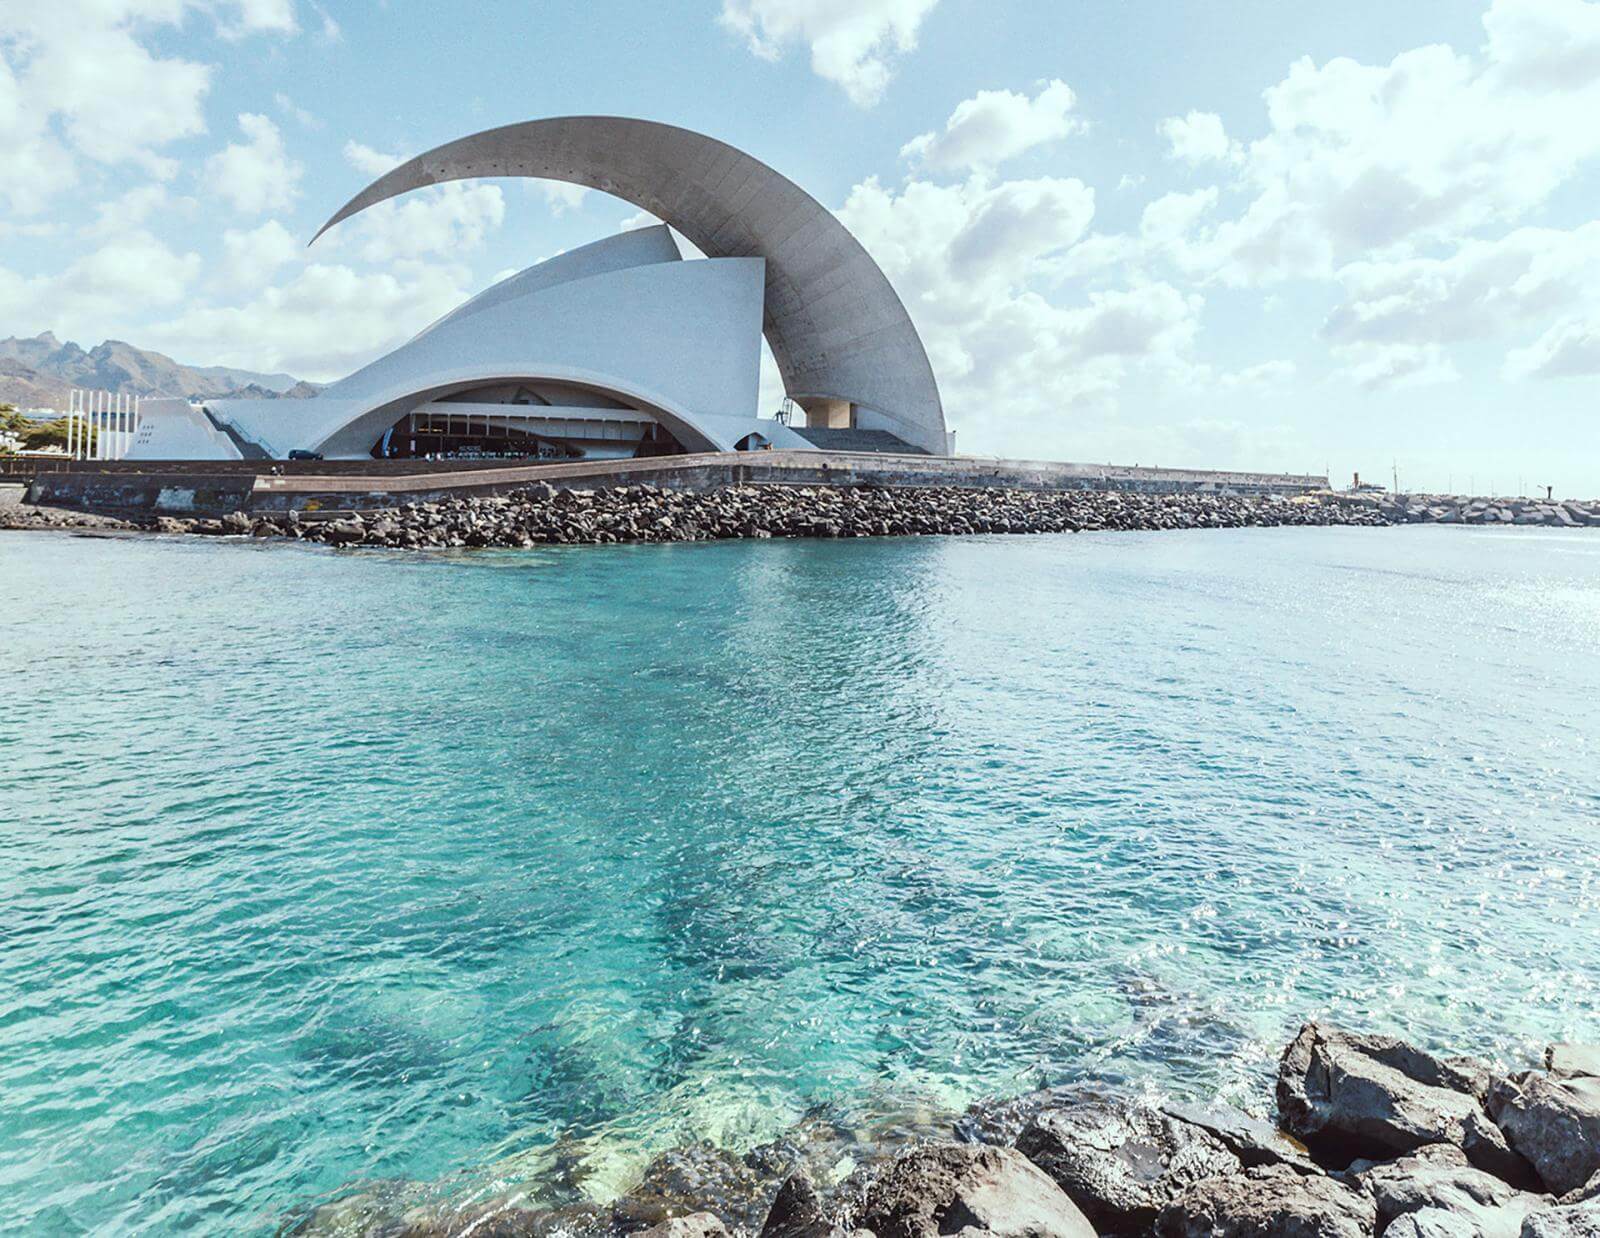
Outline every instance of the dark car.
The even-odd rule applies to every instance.
[[[301,449],[293,449],[288,452],[288,460],[321,460],[324,458],[322,453]]]

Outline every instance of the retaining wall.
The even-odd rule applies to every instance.
[[[640,484],[699,490],[739,484],[994,488],[1033,490],[1087,489],[1161,493],[1297,494],[1327,488],[1321,476],[1145,468],[968,457],[793,451],[743,453],[708,453],[632,460],[558,463],[502,461],[299,461],[268,465],[258,461],[202,462],[78,462],[67,470],[38,475],[29,490],[31,502],[107,510],[186,513],[217,515],[232,511],[349,510],[437,500],[448,495],[499,493],[540,481],[562,489],[593,489]]]

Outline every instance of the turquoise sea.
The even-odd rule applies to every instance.
[[[553,1174],[596,1197],[618,1189],[655,1150],[696,1137],[747,1146],[816,1109],[853,1121],[1086,1075],[1265,1107],[1277,1048],[1311,1014],[1516,1063],[1553,1037],[1600,1036],[1600,533],[1407,527],[582,548],[415,558],[236,542],[0,533],[0,1231],[57,1234],[269,1232],[375,1181],[425,1200],[540,1191]]]

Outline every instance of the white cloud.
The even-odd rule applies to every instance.
[[[311,6],[316,13],[320,22],[320,32],[322,40],[327,43],[337,43],[343,41],[342,27],[323,5],[315,0],[310,0]]]
[[[1495,0],[1484,19],[1487,40],[1477,55],[1462,55],[1443,45],[1419,47],[1376,67],[1340,57],[1321,65],[1302,58],[1266,94],[1268,134],[1237,149],[1215,118],[1199,112],[1163,125],[1175,154],[1193,161],[1223,158],[1237,163],[1233,189],[1246,201],[1239,213],[1195,234],[1183,253],[1189,269],[1235,284],[1256,284],[1294,277],[1326,277],[1351,258],[1457,240],[1487,226],[1516,221],[1543,204],[1579,165],[1600,155],[1600,58],[1600,6],[1580,0]]]
[[[539,183],[540,191],[552,213],[557,216],[580,209],[590,191],[584,186],[563,182],[546,180]]]
[[[322,121],[313,113],[297,104],[285,92],[279,91],[274,93],[274,102],[279,111],[306,129],[317,130],[322,129]]]
[[[1521,228],[1495,240],[1466,240],[1445,257],[1411,257],[1351,262],[1337,273],[1345,295],[1323,324],[1323,335],[1348,353],[1401,347],[1438,349],[1509,338],[1527,340],[1542,332],[1538,341],[1508,355],[1504,373],[1511,379],[1575,373],[1587,323],[1600,323],[1600,221],[1573,229]]]
[[[1071,260],[1070,246],[1084,235],[1093,217],[1093,192],[1076,180],[989,181],[977,176],[955,186],[911,180],[897,193],[872,179],[856,186],[839,215],[885,269],[918,326],[938,377],[952,423],[969,433],[980,424],[992,437],[1019,442],[1039,428],[1029,422],[1111,402],[1132,367],[1182,366],[1196,331],[1202,299],[1155,280],[1091,292],[1075,304],[1060,304],[1049,295],[1057,267]]]
[[[1208,215],[1217,205],[1219,193],[1215,186],[1196,191],[1168,193],[1148,204],[1142,212],[1139,237],[1148,246],[1157,251],[1182,254],[1190,235],[1201,219]]]
[[[293,35],[298,29],[294,0],[232,0],[232,3],[210,5],[218,14],[219,29],[226,37],[241,37],[247,34],[264,32]]]
[[[1228,138],[1221,117],[1215,114],[1191,110],[1186,116],[1169,118],[1161,123],[1158,131],[1168,140],[1170,157],[1192,164],[1215,162],[1236,161],[1243,157],[1242,147]]]
[[[1250,366],[1241,370],[1224,373],[1218,376],[1217,382],[1220,387],[1231,390],[1244,389],[1263,389],[1282,386],[1296,378],[1298,367],[1290,360],[1274,360]]]
[[[1554,325],[1529,347],[1514,350],[1508,355],[1505,370],[1509,378],[1555,378],[1588,377],[1600,375],[1600,319],[1564,321]]]
[[[99,339],[118,334],[129,334],[149,309],[182,303],[202,270],[201,257],[192,253],[177,253],[143,228],[131,228],[76,261],[58,275],[27,278],[0,267],[0,318],[31,323],[69,338]]]
[[[241,212],[251,214],[287,209],[298,196],[298,185],[303,168],[288,157],[280,131],[271,119],[261,114],[241,113],[237,121],[247,140],[242,143],[232,143],[206,161],[206,191],[228,200]]]
[[[231,38],[261,32],[291,33],[294,28],[293,0],[6,0],[0,7],[0,148],[6,152],[7,168],[0,194],[15,212],[36,212],[80,180],[79,160],[109,165],[132,164],[161,179],[173,176],[177,165],[160,151],[171,143],[206,132],[203,105],[214,73],[210,66],[153,50],[146,41],[152,28],[179,26],[192,11],[210,14],[218,30]]]
[[[1338,347],[1333,351],[1346,362],[1343,372],[1345,377],[1366,389],[1421,387],[1457,381],[1461,376],[1443,347],[1436,344],[1356,344]]]
[[[723,0],[720,22],[746,40],[752,51],[766,59],[777,59],[788,45],[797,41],[809,45],[813,72],[842,88],[858,106],[871,106],[881,98],[891,77],[893,60],[915,48],[918,29],[938,0]]]
[[[97,206],[95,221],[83,230],[91,238],[114,238],[134,228],[143,227],[152,217],[178,211],[187,212],[195,206],[194,200],[189,198],[173,199],[165,184],[152,182],[134,188],[117,197],[100,202]]]
[[[301,254],[301,245],[282,223],[274,218],[251,230],[226,230],[222,236],[225,255],[224,275],[228,282],[238,287],[254,289],[265,283],[283,266]]]
[[[175,355],[206,358],[208,363],[283,370],[318,382],[340,377],[398,343],[460,303],[468,294],[468,272],[460,266],[401,262],[380,273],[360,273],[343,264],[308,264],[286,284],[267,288],[242,306],[192,306],[170,321],[153,325],[147,333],[152,345]]]
[[[488,234],[498,228],[505,217],[502,190],[496,185],[460,182],[445,184],[370,207],[331,236],[352,237],[362,259],[373,264],[432,255],[464,254],[480,248]]]
[[[356,169],[373,178],[379,177],[405,161],[399,156],[384,153],[350,139],[343,147],[343,156]]]
[[[1072,114],[1077,98],[1068,84],[1056,79],[1043,86],[1035,98],[1006,90],[982,91],[958,104],[942,131],[931,131],[914,138],[902,148],[901,155],[931,170],[991,169],[1027,151],[1083,131],[1086,123]]]
[[[383,263],[438,254],[459,255],[479,248],[489,233],[501,226],[504,216],[504,199],[500,186],[478,182],[448,182],[374,205],[331,232],[319,245],[354,248],[365,262]],[[402,162],[400,158],[350,140],[342,150],[348,163],[367,176],[376,178]]]

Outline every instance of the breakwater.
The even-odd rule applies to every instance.
[[[695,492],[637,485],[603,490],[565,490],[539,483],[504,495],[455,497],[315,519],[296,512],[233,512],[221,518],[140,517],[127,520],[92,518],[97,525],[180,533],[289,538],[332,545],[422,549],[807,537],[1006,534],[1327,525],[1377,526],[1389,521],[1369,507],[1316,499],[1257,496],[943,488],[735,486]],[[48,513],[37,518],[56,525],[84,520],[80,513]]]
[[[1412,523],[1565,527],[1600,527],[1600,501],[1542,500],[1523,498],[1494,498],[1430,495],[1384,495],[1376,498],[1356,496],[1345,501],[1368,503],[1391,524]]]
[[[743,485],[942,487],[1051,491],[1071,489],[1146,493],[1301,494],[1327,488],[1325,477],[970,457],[909,456],[821,450],[708,453],[649,458],[566,462],[445,460],[235,461],[142,461],[74,462],[63,470],[38,473],[30,487],[31,502],[126,514],[139,512],[218,517],[233,511],[342,510],[382,508],[455,496],[502,494],[539,482],[560,489],[600,489],[649,485],[666,489],[707,490]]]
[[[816,1119],[742,1155],[702,1143],[675,1148],[653,1160],[633,1187],[611,1202],[596,1202],[568,1189],[565,1199],[530,1204],[527,1193],[465,1205],[418,1206],[394,1183],[311,1210],[294,1227],[303,1235],[362,1233],[424,1238],[470,1233],[608,1238],[722,1238],[731,1233],[773,1238],[933,1238],[954,1233],[1022,1238],[1093,1238],[1097,1235],[1266,1238],[1590,1238],[1600,1231],[1600,1046],[1550,1045],[1539,1068],[1502,1073],[1478,1058],[1437,1056],[1402,1040],[1305,1023],[1277,1064],[1274,1122],[1222,1104],[1181,1103],[1084,1082],[978,1104],[948,1121],[901,1122],[854,1134]]]

